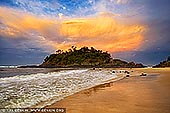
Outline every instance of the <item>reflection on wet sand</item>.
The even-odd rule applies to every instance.
[[[80,92],[66,98],[50,106],[48,106],[49,108],[60,107],[64,107],[67,109],[67,113],[169,113],[170,111],[170,90],[169,92],[170,86],[170,68],[168,69],[133,69],[133,73],[131,73],[131,76],[120,81],[103,84]],[[148,76],[140,76],[139,73],[141,73],[144,72],[148,74]],[[136,72],[138,73],[136,76]]]
[[[92,96],[90,95],[95,94],[96,93],[101,91],[99,90],[105,90],[106,87],[110,87],[111,85],[111,83],[104,83],[106,84],[99,85],[94,87],[87,90],[84,90],[83,93],[84,94],[88,96]]]

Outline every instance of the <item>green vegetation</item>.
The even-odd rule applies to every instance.
[[[167,60],[164,61],[159,63],[158,65],[153,66],[154,68],[161,67],[170,67],[170,55],[167,59]]]
[[[117,59],[112,59],[110,54],[106,51],[106,52],[101,51],[103,50],[96,50],[96,49],[92,47],[91,48],[85,47],[81,47],[83,48],[78,49],[74,46],[72,46],[69,50],[64,52],[63,50],[58,50],[57,49],[56,54],[52,54],[44,59],[44,62],[39,66],[42,67],[132,67],[145,67],[141,64],[136,64],[133,62],[128,63],[128,62]]]

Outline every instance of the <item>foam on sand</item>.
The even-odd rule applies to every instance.
[[[109,71],[105,70],[98,71],[100,70],[80,69],[82,70],[67,70],[56,72],[47,73],[47,74],[42,73],[34,74],[19,76],[8,77],[4,78],[0,78],[0,104],[1,108],[24,108],[39,104],[35,107],[43,107],[49,104],[51,104],[62,99],[67,96],[88,88],[101,84],[116,77],[118,77],[113,73]]]

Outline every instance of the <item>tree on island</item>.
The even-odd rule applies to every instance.
[[[106,51],[98,50],[93,47],[89,48],[85,46],[79,49],[78,50],[76,46],[72,46],[71,48],[64,52],[63,50],[56,50],[56,53],[46,57],[44,60],[44,62],[39,66],[42,67],[132,67],[145,67],[141,64],[135,64],[134,62],[128,63],[128,62],[117,59],[115,59],[111,58],[111,55]]]

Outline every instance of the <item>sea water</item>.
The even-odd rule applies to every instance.
[[[66,97],[70,95],[80,91],[84,89],[86,89],[105,82],[116,77],[116,75],[110,71],[106,70],[102,70],[80,69],[69,70],[47,69],[17,69],[19,68],[8,69],[2,68],[4,69],[0,69],[0,104],[1,108],[25,108],[37,105],[36,107],[43,107],[47,105],[49,105]]]

